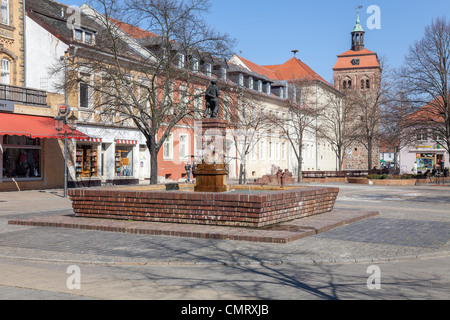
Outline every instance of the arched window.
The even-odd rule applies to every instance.
[[[350,80],[348,80],[348,89],[351,89],[352,87],[352,81]]]
[[[370,81],[368,78],[366,81],[366,88],[369,89],[370,89]]]
[[[363,78],[361,81],[361,89],[364,89],[365,87],[365,81]]]
[[[345,79],[343,82],[343,89],[347,89],[347,82]]]
[[[5,85],[9,85],[10,83],[10,62],[9,60],[4,58],[4,59],[1,60],[1,83]]]

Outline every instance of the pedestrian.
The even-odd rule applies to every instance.
[[[192,183],[193,182],[194,184],[196,177],[196,173],[195,173],[197,166],[197,164],[194,156],[191,156],[191,163],[192,163],[191,167],[193,179]]]
[[[192,168],[190,163],[188,163],[185,165],[185,169],[187,178],[186,182],[189,183],[190,183],[190,179]]]
[[[437,172],[436,167],[433,167],[432,172],[431,172],[434,177],[436,177]]]

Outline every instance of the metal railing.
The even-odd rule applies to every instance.
[[[0,100],[12,101],[16,103],[27,105],[36,106],[47,106],[47,92],[45,91],[15,86],[0,84]]]

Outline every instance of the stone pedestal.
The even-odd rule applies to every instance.
[[[195,172],[196,178],[196,185],[194,189],[195,192],[224,192],[229,191],[229,187],[227,184],[227,176],[228,174],[225,161],[226,152],[225,148],[225,144],[227,121],[214,118],[199,120],[196,125],[197,135],[199,136],[202,148],[202,163],[198,164]]]

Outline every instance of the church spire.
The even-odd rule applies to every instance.
[[[357,17],[356,24],[353,29],[351,33],[352,45],[351,50],[356,51],[360,51],[364,49],[364,36],[365,32],[361,25],[359,15],[359,11],[362,7],[363,6],[359,6],[357,9]]]

